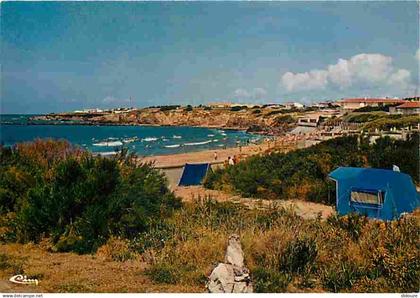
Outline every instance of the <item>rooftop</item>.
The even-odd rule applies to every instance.
[[[347,98],[349,99],[344,99],[339,103],[405,103],[406,101],[401,99],[383,98]]]
[[[398,109],[403,108],[420,108],[420,101],[407,101],[401,105],[397,106]]]

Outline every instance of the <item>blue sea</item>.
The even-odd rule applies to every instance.
[[[65,139],[94,153],[99,153],[105,155],[114,153],[124,147],[130,151],[142,156],[171,154],[232,147],[249,142],[260,142],[261,136],[250,134],[240,131],[191,127],[180,127],[130,126],[102,126],[72,125],[38,125],[28,124],[28,118],[33,115],[0,115],[0,143],[6,146],[41,138]]]

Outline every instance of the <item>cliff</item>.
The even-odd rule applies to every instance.
[[[78,124],[128,125],[145,125],[168,126],[185,126],[208,127],[231,129],[249,130],[262,133],[278,133],[295,125],[295,113],[288,113],[284,111],[270,109],[254,108],[243,109],[238,111],[233,111],[230,109],[215,109],[195,108],[189,109],[180,107],[180,108],[169,110],[164,110],[161,108],[146,108],[120,113],[111,112],[95,113],[73,113],[51,114],[41,116],[33,117],[32,120],[41,120],[56,123],[60,123],[64,122]]]

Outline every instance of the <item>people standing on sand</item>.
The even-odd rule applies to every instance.
[[[235,155],[234,154],[232,161],[233,159],[233,164],[237,164],[238,162],[239,161],[237,156]]]
[[[218,155],[216,151],[214,153],[214,160],[217,161],[218,157]]]

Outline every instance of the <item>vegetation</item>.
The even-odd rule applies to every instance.
[[[246,106],[234,106],[230,108],[231,109],[229,110],[234,112],[248,109],[248,107]]]
[[[64,141],[37,141],[33,143],[19,144],[12,148],[0,148],[0,241],[38,242],[44,237],[50,237],[54,245],[53,251],[74,251],[80,253],[92,252],[106,242],[109,237],[113,235],[130,239],[147,230],[149,225],[155,220],[170,215],[171,211],[180,206],[180,201],[166,188],[166,178],[148,164],[136,164],[133,157],[124,152],[113,158],[96,157],[71,145]]]
[[[392,222],[375,221],[353,214],[342,217],[334,215],[326,219],[301,219],[293,211],[272,206],[262,209],[249,209],[231,202],[218,203],[210,198],[198,198],[181,206],[179,201],[167,188],[165,178],[148,164],[137,165],[125,151],[114,158],[95,157],[63,141],[38,141],[0,150],[0,241],[5,242],[36,242],[37,245],[3,244],[0,256],[0,277],[21,273],[41,279],[40,288],[51,291],[78,292],[166,291],[203,291],[207,277],[217,263],[223,260],[228,237],[232,232],[240,235],[246,261],[257,292],[416,292],[420,285],[420,261],[418,257],[418,247],[420,231],[420,214],[411,215]],[[373,146],[362,140],[359,147],[355,137],[346,137],[325,142],[313,147],[284,154],[278,153],[255,157],[210,176],[208,184],[225,187],[253,195],[269,194],[278,199],[283,195],[310,194],[315,198],[328,188],[325,176],[336,164],[363,165],[384,165],[388,162],[395,163],[419,181],[417,163],[413,163],[419,143],[417,135],[406,141],[394,141],[388,138],[381,139]],[[44,249],[56,251],[95,252],[92,256],[69,254],[47,254]],[[23,250],[29,251],[25,257],[19,255]]]
[[[352,123],[364,123],[376,120],[382,118],[386,117],[388,115],[384,112],[380,112],[376,111],[377,112],[353,112],[349,114],[344,117],[344,121]]]
[[[379,139],[374,145],[369,145],[369,140],[365,139],[358,140],[357,136],[344,137],[326,141],[311,147],[286,153],[273,153],[261,156],[255,156],[241,162],[234,166],[216,170],[208,175],[204,183],[207,188],[232,191],[246,197],[281,199],[301,199],[333,205],[335,201],[335,186],[326,178],[331,171],[340,166],[370,166],[380,168],[392,168],[393,164],[398,165],[402,171],[409,174],[415,181],[419,183],[419,163],[414,161],[419,160],[418,152],[419,144],[419,135],[414,135],[406,141],[393,140],[388,137]]]
[[[401,104],[392,104],[392,105],[374,106],[368,106],[357,109],[352,112],[371,112],[378,111],[389,112],[389,108],[392,107],[394,107],[399,105]]]
[[[159,111],[166,111],[175,110],[179,108],[181,106],[179,105],[168,105],[164,106],[159,106],[157,107],[161,110]]]
[[[275,126],[278,126],[287,124],[291,124],[296,122],[296,119],[290,115],[280,115],[282,116],[278,116],[275,118],[274,119]]]
[[[417,246],[420,229],[418,216],[405,218],[392,222],[384,222],[372,221],[354,214],[344,217],[332,216],[326,222],[319,219],[305,220],[297,216],[291,211],[273,207],[265,210],[249,210],[232,203],[218,203],[208,198],[197,200],[186,205],[165,221],[165,226],[170,226],[170,232],[163,245],[149,247],[142,255],[154,257],[147,258],[150,265],[146,272],[155,283],[189,286],[203,286],[208,275],[218,262],[222,263],[229,233],[240,233],[247,266],[250,270],[256,292],[311,292],[315,291],[348,292],[412,292],[418,290],[420,277],[420,261],[417,256]],[[156,239],[155,244],[159,239],[159,233],[152,232]],[[354,226],[358,230],[356,238],[353,230]]]
[[[405,116],[397,115],[389,115],[389,116],[381,118],[379,118],[375,120],[365,124],[363,128],[364,129],[372,131],[376,129],[381,130],[389,130],[392,128],[402,128],[410,126],[417,126],[419,122],[419,118],[418,115],[409,115]]]

